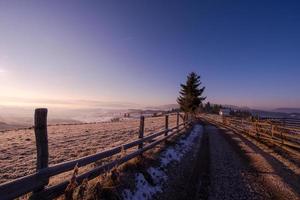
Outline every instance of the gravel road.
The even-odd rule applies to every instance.
[[[208,199],[214,200],[215,199],[299,199],[299,176],[281,165],[275,158],[263,151],[251,142],[241,136],[229,131],[221,130],[213,126],[207,125],[205,130],[209,136],[210,160],[210,189]]]
[[[168,188],[159,199],[184,200],[182,199],[193,200],[207,199],[212,200],[238,200],[242,199],[265,200],[278,199],[299,200],[300,187],[299,166],[281,158],[270,149],[257,142],[238,134],[207,124],[204,127],[203,137],[194,148],[193,152],[182,162],[178,164],[175,169],[170,170],[174,172],[170,174]]]
[[[206,130],[209,136],[210,156],[210,169],[211,189],[209,193],[209,199],[265,199],[258,192],[257,194],[250,183],[249,184],[245,176],[243,175],[248,173],[250,169],[243,161],[221,134],[223,134],[216,128],[212,126],[206,126]]]

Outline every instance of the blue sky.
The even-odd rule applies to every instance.
[[[180,83],[184,82],[187,74],[192,71],[199,73],[206,88],[205,94],[211,102],[262,108],[289,107],[300,107],[300,11],[300,1],[229,1],[208,0],[204,1],[56,1],[0,1],[0,104],[8,104],[13,98],[20,103],[26,99],[76,100],[74,99],[95,100],[106,102],[129,102],[146,105],[153,105],[175,103]]]

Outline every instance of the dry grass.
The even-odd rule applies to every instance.
[[[150,174],[145,170],[151,166],[159,166],[160,164],[158,157],[159,157],[161,152],[167,147],[165,146],[171,146],[175,145],[179,137],[182,137],[182,135],[175,135],[167,140],[168,142],[159,144],[159,145],[137,157],[125,163],[110,170],[94,179],[90,180],[91,181],[84,180],[82,184],[78,185],[76,181],[76,177],[78,173],[78,168],[75,167],[73,173],[70,177],[70,182],[64,194],[57,199],[62,200],[118,200],[122,199],[121,194],[124,188],[135,190],[135,173],[142,173],[145,178],[149,183],[154,184]],[[123,151],[115,158],[120,158],[126,155],[129,152]]]
[[[131,119],[127,121],[84,124],[72,125],[64,125],[48,126],[49,152],[50,155],[49,160],[50,166],[62,162],[75,159],[108,149],[133,140],[138,139],[139,119]],[[36,152],[35,142],[33,129],[23,129],[23,130],[0,132],[0,183],[12,180],[35,172]],[[146,118],[145,123],[145,134],[160,130],[164,128],[164,117],[155,117],[153,118]],[[50,180],[50,184],[52,184],[70,176],[71,173],[66,173]],[[172,127],[176,125],[176,116],[169,116],[169,126]],[[79,173],[90,168],[94,167],[94,163],[84,168],[80,169]],[[95,164],[100,164],[107,161],[102,161]]]

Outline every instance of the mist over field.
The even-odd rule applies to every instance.
[[[57,104],[52,104],[48,109],[48,125],[59,124],[76,124],[81,123],[102,122],[109,121],[115,118],[123,118],[125,113],[130,113],[130,118],[139,117],[142,111],[144,115],[151,114],[155,112],[171,110],[173,108],[179,107],[175,104],[155,106],[143,106],[135,104],[123,103],[105,103],[94,101],[73,101],[73,105],[69,102],[64,102],[63,106],[57,106]],[[24,128],[31,127],[33,124],[34,109],[38,107],[29,106],[0,106],[0,130],[8,130],[16,128]]]
[[[130,113],[132,118],[140,116],[141,112],[145,115],[161,111],[166,111],[179,107],[175,104],[171,104],[155,106],[143,106],[135,104],[123,103],[100,103],[96,101],[92,102],[90,101],[73,101],[77,103],[69,104],[68,107],[65,101],[62,107],[57,106],[57,104],[51,105],[48,111],[48,125],[61,124],[76,124],[81,123],[102,122],[109,121],[115,118],[123,118],[125,113]],[[18,128],[24,128],[31,127],[33,124],[34,107],[30,106],[0,106],[0,131]],[[232,109],[243,109],[250,110],[254,115],[258,115],[262,117],[285,117],[300,118],[299,108],[280,108],[272,110],[260,110],[248,108],[241,108],[237,106],[224,105]],[[77,105],[77,108],[71,108],[70,105]],[[80,102],[80,108],[78,102]]]

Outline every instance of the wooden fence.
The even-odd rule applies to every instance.
[[[300,130],[300,119],[294,118],[276,118],[272,117],[274,118],[261,118],[261,120],[271,121],[272,123],[276,124],[289,128],[295,128],[299,130]]]
[[[278,147],[284,150],[294,154],[300,156],[300,129],[295,126],[291,127],[273,120],[269,119],[253,120],[234,117],[222,117],[218,115],[206,114],[200,116],[201,118],[213,124],[223,126],[227,128],[235,130],[240,133],[246,134],[255,138],[269,142]]]
[[[0,200],[7,200],[16,198],[28,193],[32,192],[31,199],[52,199],[64,193],[69,181],[65,181],[53,186],[47,186],[49,182],[49,178],[54,176],[74,169],[75,166],[82,167],[105,158],[108,158],[120,153],[125,150],[138,146],[138,149],[120,158],[113,160],[108,163],[94,168],[76,177],[77,184],[81,184],[84,179],[92,179],[110,170],[115,167],[124,163],[140,155],[144,152],[154,147],[160,143],[189,127],[193,121],[187,119],[178,113],[176,121],[177,123],[175,127],[169,128],[168,114],[165,117],[165,129],[161,131],[153,133],[144,137],[144,122],[145,118],[141,115],[140,122],[140,128],[137,140],[118,146],[108,150],[74,160],[65,162],[51,166],[48,166],[48,162],[49,158],[48,149],[47,122],[47,109],[42,108],[35,110],[34,123],[34,127],[36,140],[37,154],[37,160],[36,173],[23,177],[17,179],[6,183],[0,184]],[[179,124],[179,116],[183,119],[183,123]]]

